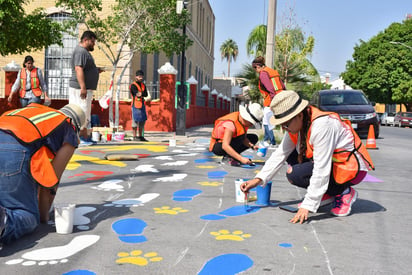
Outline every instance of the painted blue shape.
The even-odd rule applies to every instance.
[[[212,221],[215,220],[219,220],[226,219],[226,217],[220,215],[214,214],[208,214],[210,215],[206,215],[199,217],[204,220],[208,220]]]
[[[217,214],[213,214],[201,216],[200,218],[204,220],[221,220],[226,218],[227,217],[232,217],[245,215],[249,214],[254,213],[260,210],[260,207],[254,206],[249,205],[247,208],[242,205],[238,205],[240,206],[234,206],[225,210],[222,211]]]
[[[246,164],[241,165],[242,168],[251,169],[255,169],[256,167],[256,165],[252,164],[253,165]]]
[[[195,140],[194,143],[199,144],[209,144],[210,142],[210,138],[199,138]]]
[[[237,274],[246,270],[253,266],[253,262],[247,255],[241,254],[224,254],[209,260],[198,274],[201,275],[208,275],[212,274],[217,275],[231,275]]]
[[[208,172],[208,178],[222,178],[227,174],[229,173],[225,171],[217,170],[219,171],[212,171]]]
[[[253,159],[253,156],[251,155],[241,155],[246,158]]]
[[[281,247],[288,248],[292,247],[292,244],[288,243],[280,243],[279,246]]]
[[[201,193],[202,193],[202,191],[197,189],[184,189],[182,190],[181,190],[174,192],[173,196],[173,200],[176,201],[191,201],[193,198],[194,197]]]
[[[260,207],[253,206],[249,205],[248,209],[244,209],[246,208],[242,205],[237,205],[239,206],[234,206],[218,213],[219,214],[226,216],[232,217],[236,216],[240,216],[253,213],[259,211],[260,209]]]
[[[203,155],[212,157],[213,155],[214,157],[214,153],[207,151],[208,152],[204,152]]]
[[[63,275],[96,275],[96,273],[86,270],[72,270],[74,271],[70,271],[66,273],[61,274]]]
[[[213,160],[209,159],[197,159],[193,162],[198,163],[205,163],[210,162]]]
[[[124,242],[129,243],[141,243],[147,241],[147,237],[140,235],[144,232],[143,231],[147,225],[145,221],[135,218],[128,218],[120,220],[119,220],[113,223],[112,226],[113,231],[118,234],[119,239]]]

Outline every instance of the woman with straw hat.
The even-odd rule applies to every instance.
[[[346,216],[350,214],[351,208],[357,197],[357,191],[352,186],[360,183],[366,175],[368,170],[375,169],[372,161],[365,147],[349,123],[341,120],[338,114],[330,112],[324,112],[312,106],[308,106],[308,101],[304,100],[295,91],[284,91],[272,99],[270,107],[274,115],[271,120],[272,124],[281,126],[287,131],[279,147],[266,162],[264,166],[254,179],[250,180],[240,187],[244,193],[259,185],[264,185],[272,179],[286,161],[288,165],[286,176],[290,183],[299,187],[306,188],[307,192],[295,216],[291,219],[292,223],[302,223],[308,219],[309,212],[316,212],[319,207],[334,202],[331,214],[337,216]]]
[[[209,148],[209,151],[219,156],[223,156],[223,159],[228,159],[231,166],[240,166],[240,164],[252,164],[252,160],[241,155],[242,152],[250,148],[257,149],[256,143],[258,142],[258,136],[255,134],[247,134],[248,128],[254,125],[256,128],[260,127],[260,123],[263,117],[263,110],[259,103],[253,103],[248,106],[239,105],[239,112],[233,112],[217,119],[213,130]]]

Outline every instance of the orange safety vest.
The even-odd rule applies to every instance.
[[[37,74],[37,68],[33,68],[30,72],[30,77],[31,89],[35,96],[41,96],[42,92],[40,88],[40,81]],[[23,99],[26,93],[26,88],[27,76],[25,68],[23,68],[20,73],[20,83],[21,81],[20,88],[20,97]]]
[[[276,94],[280,92],[285,89],[283,83],[277,70],[275,70],[266,66],[262,68],[262,70],[268,73],[273,86]],[[262,94],[264,101],[263,105],[265,106],[263,107],[269,107],[272,99],[271,100],[270,94],[264,86],[259,79],[259,89],[261,94]]]
[[[356,156],[355,151],[359,153],[363,160],[367,161],[369,170],[374,170],[374,165],[370,156],[366,148],[359,137],[353,129],[349,120],[342,120],[337,113],[320,111],[317,107],[310,106],[312,111],[311,122],[320,117],[325,116],[331,116],[329,117],[340,120],[343,127],[351,130],[354,138],[354,148],[351,152],[341,148],[336,148],[333,153],[332,160],[332,172],[336,183],[343,184],[351,181],[356,178],[360,170],[359,160]],[[313,146],[309,143],[311,132],[311,127],[310,127],[307,134],[306,143],[307,141],[306,157],[310,159],[313,157]],[[296,145],[298,141],[298,133],[295,134],[289,133],[290,138]]]
[[[222,141],[217,135],[217,131],[219,124],[220,124],[227,121],[231,121],[234,123],[235,127],[235,131],[233,135],[233,138],[243,135],[247,132],[247,128],[245,128],[243,124],[240,123],[239,118],[239,112],[233,112],[219,118],[215,121],[214,127],[212,131],[212,136],[210,142],[209,151],[211,152],[216,142],[222,142]]]
[[[44,139],[59,126],[66,122],[70,123],[70,118],[67,117],[59,111],[40,104],[32,103],[27,106],[27,107],[6,112],[0,116],[0,129],[4,130],[10,133],[22,143],[29,144]],[[43,146],[32,154],[30,161],[30,169],[31,175],[36,182],[44,187],[51,188],[57,184],[58,184],[59,180],[50,161],[54,158],[54,154],[47,146]]]
[[[142,108],[144,103],[144,99],[143,96],[139,97],[135,96],[132,94],[133,99],[132,100],[131,105],[135,107],[136,108],[140,109]],[[136,86],[139,92],[143,93],[144,89],[145,91],[145,87],[144,83],[140,83],[141,85],[140,87],[137,82],[133,82],[130,86],[129,90],[131,91],[131,86],[134,85]]]

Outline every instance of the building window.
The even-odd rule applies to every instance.
[[[44,67],[45,80],[48,85],[48,94],[51,99],[67,99],[68,97],[69,81],[72,74],[70,60],[71,62],[71,56],[74,49],[78,42],[76,37],[63,31],[62,46],[56,45],[52,45],[46,48],[45,53],[45,69]],[[66,13],[55,13],[48,16],[56,21],[61,22],[70,18],[70,15]],[[76,34],[79,32],[76,28]]]

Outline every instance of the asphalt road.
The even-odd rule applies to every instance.
[[[235,201],[235,179],[253,177],[262,164],[249,168],[232,167],[219,163],[220,158],[214,158],[207,151],[207,139],[211,129],[203,129],[189,138],[178,138],[177,147],[168,147],[168,137],[147,133],[147,139],[155,141],[148,144],[131,142],[103,144],[78,149],[63,177],[55,203],[75,203],[76,207],[73,234],[57,234],[53,221],[41,227],[33,234],[3,248],[0,252],[0,274],[234,274],[238,273],[247,274],[410,274],[412,269],[412,236],[411,232],[412,216],[409,205],[411,198],[412,129],[381,127],[381,136],[376,142],[378,150],[369,150],[377,169],[368,174],[368,178],[356,187],[359,197],[349,217],[334,217],[329,214],[329,205],[312,214],[309,222],[302,225],[288,223],[293,213],[279,209],[278,205],[298,205],[306,191],[287,184],[284,175],[285,169],[272,180],[271,205],[266,207],[249,202],[248,208]],[[122,153],[139,154],[139,161],[108,161],[103,159],[107,153]],[[249,151],[244,153],[259,161],[265,161]]]

